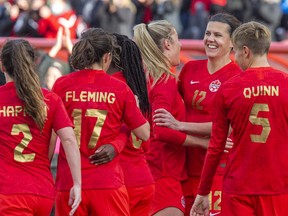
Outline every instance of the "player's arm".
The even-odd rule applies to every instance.
[[[70,215],[73,215],[76,210],[78,207],[81,201],[81,171],[80,158],[80,154],[76,139],[73,128],[71,127],[66,127],[56,131],[56,132],[60,139],[62,144],[71,173],[73,181],[73,186],[70,191],[69,204],[71,207]]]
[[[136,102],[135,97],[131,89],[127,86],[125,100],[125,108],[123,116],[123,121],[132,132],[135,136],[144,141],[147,141],[150,137],[150,125],[141,112]]]
[[[161,109],[156,109],[153,116],[153,120],[157,126],[167,127],[175,130],[184,132],[188,134],[194,134],[205,135],[210,136],[212,127],[212,122],[197,123],[191,122],[185,122],[179,121],[173,117],[171,113],[165,109],[163,108],[159,108]]]
[[[210,140],[209,137],[200,137],[189,135],[187,135],[184,144],[183,142],[183,146],[194,146],[201,147],[206,149],[208,148],[209,140]]]
[[[209,205],[208,196],[210,192],[212,185],[214,176],[218,167],[221,157],[224,151],[227,140],[227,137],[229,132],[230,122],[227,116],[227,111],[225,106],[224,99],[222,93],[223,87],[217,93],[215,98],[215,102],[213,112],[213,121],[212,132],[211,137],[204,164],[201,176],[201,178],[198,190],[198,194],[196,199],[191,209],[190,215],[196,215],[201,214],[208,215],[209,209]]]
[[[150,137],[150,124],[146,121],[144,124],[132,130],[132,131],[136,137],[137,136],[140,139],[144,141],[147,141]]]
[[[51,161],[53,157],[55,150],[56,143],[57,139],[57,135],[54,131],[53,129],[52,131],[50,141],[48,156],[49,160]]]
[[[96,150],[94,154],[89,157],[91,163],[96,165],[100,165],[105,164],[113,160],[117,154],[118,155],[121,152],[126,144],[131,133],[130,132],[127,127],[123,123],[122,125],[119,134],[116,138],[116,139],[107,144],[102,145],[98,148]]]
[[[53,93],[54,103],[51,103],[50,111],[53,112],[53,128],[56,133],[59,137],[66,156],[66,159],[72,176],[73,182],[73,186],[70,191],[69,202],[68,204],[72,207],[69,215],[73,215],[79,205],[81,201],[81,166],[80,153],[75,134],[73,129],[73,125],[67,113],[63,103],[60,97]]]

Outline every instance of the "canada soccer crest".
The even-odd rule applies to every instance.
[[[209,90],[212,92],[217,92],[220,86],[221,86],[221,82],[219,80],[215,80],[211,82],[209,86]]]

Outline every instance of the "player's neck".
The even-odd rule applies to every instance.
[[[90,69],[97,70],[103,70],[103,66],[97,63],[94,63],[90,68]]]
[[[6,72],[4,72],[4,76],[5,76],[6,83],[10,82],[14,82],[13,78],[9,76]]]
[[[250,68],[266,67],[270,67],[270,65],[268,61],[266,56],[256,56],[252,59],[251,60],[249,67]]]
[[[231,62],[231,59],[229,58],[222,58],[218,59],[209,59],[207,64],[207,68],[210,74],[213,74],[220,69]]]

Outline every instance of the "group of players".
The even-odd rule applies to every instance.
[[[70,60],[75,72],[58,78],[51,91],[41,89],[34,65],[35,54],[32,47],[25,39],[8,40],[1,50],[1,66],[6,78],[6,84],[0,88],[0,149],[0,215],[48,216],[55,202],[55,215],[102,216],[144,216],[231,215],[260,216],[286,215],[288,211],[288,184],[286,143],[288,139],[288,98],[286,94],[288,86],[288,78],[285,73],[272,68],[267,59],[272,36],[266,26],[254,21],[242,24],[233,16],[225,13],[218,13],[209,19],[204,38],[204,43],[207,59],[192,61],[185,64],[178,78],[170,68],[179,65],[181,44],[175,29],[169,22],[162,20],[135,26],[133,40],[123,35],[111,34],[97,28],[91,28],[82,33],[81,38],[74,44]],[[55,187],[49,168],[55,146],[56,134],[61,141]],[[236,63],[230,59],[233,50]]]

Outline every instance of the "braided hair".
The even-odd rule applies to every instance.
[[[114,33],[115,38],[116,37],[118,45],[121,47],[120,57],[119,61],[114,62],[114,66],[121,70],[126,81],[128,85],[136,96],[138,97],[140,110],[147,118],[150,114],[150,102],[149,104],[147,85],[145,74],[143,67],[141,53],[136,43],[132,40],[127,37],[127,36]]]

